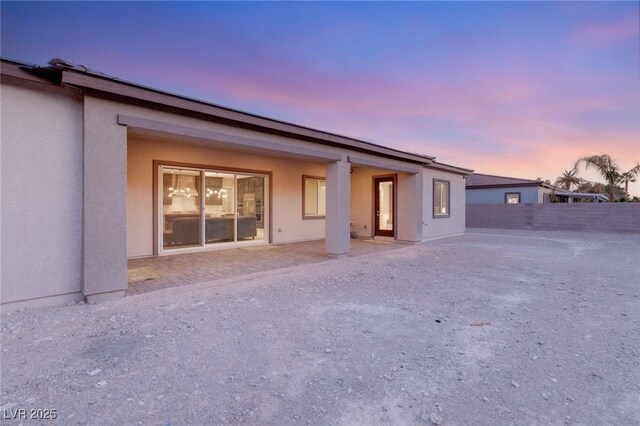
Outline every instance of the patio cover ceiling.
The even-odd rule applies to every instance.
[[[342,157],[339,153],[271,141],[192,127],[183,126],[170,123],[119,114],[118,119],[118,124],[127,126],[128,130],[137,135],[141,135],[176,143],[204,146],[211,148],[269,156],[291,158],[319,162],[339,161]]]

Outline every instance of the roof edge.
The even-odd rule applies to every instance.
[[[435,161],[433,163],[425,164],[424,167],[427,168],[445,171],[463,175],[466,176],[471,174],[474,172],[472,169],[468,169],[443,163]]]
[[[26,79],[29,74],[43,82],[47,81],[109,93],[113,95],[127,97],[212,116],[234,122],[300,137],[315,139],[319,144],[324,142],[350,149],[373,153],[420,164],[428,164],[435,160],[434,156],[410,153],[402,150],[292,123],[258,115],[222,106],[209,102],[169,92],[127,81],[99,72],[88,67],[57,58],[52,59],[47,67],[42,67],[6,58],[2,58],[4,74],[4,62],[19,65]],[[48,74],[58,74],[59,78],[46,78]]]
[[[54,79],[37,74],[32,71],[36,66],[32,64],[2,57],[0,57],[0,74],[3,76],[9,76],[29,81],[59,86],[58,82]]]
[[[498,188],[529,187],[539,187],[544,186],[544,182],[534,182],[528,183],[519,183],[497,184],[475,185],[466,185],[466,189],[472,189],[493,188]]]
[[[328,132],[232,109],[203,101],[128,82],[76,71],[77,70],[63,70],[62,75],[62,83],[78,87],[106,92],[112,94],[146,101],[212,116],[248,125],[296,136],[306,137],[352,149],[386,155],[406,161],[422,163],[428,163],[433,161],[436,157],[418,155],[392,148]]]
[[[481,173],[474,172],[475,175],[493,177],[507,179],[511,179],[530,182],[531,183],[544,183],[544,181],[531,179],[522,178],[510,176],[496,175],[491,174]]]

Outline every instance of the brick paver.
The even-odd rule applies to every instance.
[[[128,260],[128,268],[147,268],[154,278],[143,281],[130,282],[126,294],[131,295],[144,293],[161,289],[238,276],[268,270],[272,270],[329,260],[325,253],[323,240],[305,242],[258,246],[156,257],[133,259]],[[352,240],[350,256],[355,256],[377,252],[398,249],[407,245],[387,240]]]

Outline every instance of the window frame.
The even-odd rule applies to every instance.
[[[521,204],[521,192],[505,192],[504,201],[505,199],[505,204]],[[518,197],[518,202],[516,203],[509,203],[508,200],[508,196],[510,195],[517,195]]]
[[[310,215],[306,214],[306,180],[314,180],[319,182],[321,181],[325,183],[325,189],[326,187],[326,177],[306,175],[302,175],[302,220],[325,219],[326,217],[326,204],[325,207],[325,215]]]
[[[451,215],[451,195],[450,197],[451,190],[451,181],[449,180],[435,178],[433,179],[432,198],[432,214],[434,219],[445,218],[449,218]],[[436,214],[435,210],[436,204],[435,193],[436,183],[446,183],[447,189],[447,214]]]

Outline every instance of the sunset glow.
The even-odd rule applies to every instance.
[[[56,56],[133,82],[235,108],[400,149],[437,156],[437,160],[485,173],[554,180],[580,156],[608,153],[626,170],[640,160],[640,7],[638,2],[480,3],[119,3],[68,3],[2,2],[2,57],[43,65]],[[640,181],[630,185],[631,194],[640,196]],[[581,177],[596,179],[595,175],[582,173]]]

